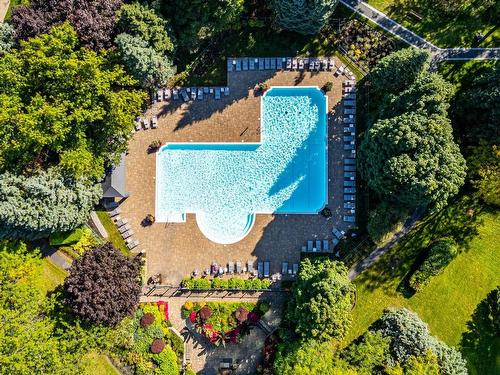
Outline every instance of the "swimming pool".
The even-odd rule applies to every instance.
[[[286,213],[315,214],[325,206],[327,199],[327,97],[316,87],[273,87],[261,97],[261,143],[171,143],[164,146],[157,152],[156,167],[156,222],[183,222],[187,213],[195,213],[198,226],[206,237],[217,243],[228,244],[237,242],[246,236],[252,228],[257,213]]]

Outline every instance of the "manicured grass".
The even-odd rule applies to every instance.
[[[474,42],[474,37],[477,32],[487,37],[478,47],[498,47],[500,43],[500,29],[497,25],[488,23],[475,16],[461,15],[454,17],[447,17],[440,12],[433,9],[423,4],[419,9],[415,9],[409,2],[392,0],[367,0],[368,3],[386,14],[409,29],[440,47],[470,47]],[[423,17],[421,21],[409,15],[408,15],[413,9]]]
[[[463,335],[467,330],[467,324],[476,308],[486,295],[500,283],[500,256],[500,213],[484,210],[469,199],[461,198],[442,211],[428,217],[397,246],[354,281],[357,287],[357,303],[353,313],[353,325],[346,340],[346,344],[365,332],[370,325],[381,316],[384,309],[388,307],[406,307],[416,312],[429,326],[432,334],[449,345],[459,347]],[[412,295],[405,285],[415,260],[430,242],[442,237],[452,235],[458,241],[463,252],[449,264],[442,274],[436,277],[422,291]],[[474,217],[470,217],[470,207],[475,210]],[[475,355],[482,355],[476,351]]]
[[[35,286],[44,293],[50,292],[63,282],[67,275],[67,272],[62,269],[58,266],[51,262],[47,257],[42,260],[42,275],[40,279],[39,284]]]
[[[109,216],[109,215],[104,209],[96,210],[97,215],[106,230],[108,234],[108,240],[118,249],[125,255],[130,255],[130,252],[115,225]]]

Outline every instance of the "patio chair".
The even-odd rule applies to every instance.
[[[292,68],[293,70],[297,70],[298,64],[297,60],[295,57],[292,61]]]
[[[233,274],[234,272],[234,265],[233,261],[229,261],[228,264],[228,273]]]
[[[308,252],[312,252],[313,250],[313,242],[312,240],[308,240],[307,243],[307,250]]]
[[[356,173],[355,172],[347,171],[345,172],[344,173],[344,178],[352,180],[354,180],[356,176]]]
[[[229,94],[229,87],[225,87],[224,90],[224,96],[228,96]]]
[[[356,192],[356,188],[354,187],[346,187],[343,189],[344,194],[355,194]]]
[[[113,217],[121,213],[121,209],[118,207],[113,210],[108,212],[109,216],[112,217]]]
[[[355,202],[345,202],[344,205],[344,209],[355,209]]]
[[[318,252],[321,252],[321,242],[320,240],[316,240],[315,242],[315,246]]]
[[[282,57],[281,59],[280,66],[280,67],[283,71],[286,67],[287,62],[286,64],[287,59],[284,57]]]
[[[149,129],[150,127],[150,123],[149,119],[145,118],[143,118],[143,123],[144,129]]]
[[[284,276],[285,275],[288,273],[288,262],[282,262],[282,267],[281,272]]]
[[[198,92],[197,96],[198,100],[203,100],[203,90],[202,88],[198,88]]]
[[[292,68],[292,60],[291,58],[287,58],[286,67],[287,70],[291,70]]]
[[[343,82],[343,86],[346,87],[356,86],[355,85],[355,81],[351,80],[346,80]]]
[[[169,88],[165,88],[164,90],[164,94],[165,100],[170,100],[172,95],[171,90]]]
[[[344,106],[349,107],[356,107],[356,101],[354,100],[347,100],[345,98],[343,102]]]
[[[344,194],[344,201],[355,201],[356,199],[355,195],[353,194]]]
[[[265,58],[265,70],[269,70],[271,67],[271,59],[269,58]]]
[[[118,229],[120,233],[123,233],[131,229],[131,228],[130,224],[125,224],[125,225],[121,227]]]
[[[134,231],[131,229],[122,233],[121,234],[122,238],[125,239],[129,238],[130,237],[134,234]]]
[[[319,72],[320,70],[320,61],[321,60],[317,59],[315,65],[315,70]]]
[[[220,88],[216,87],[218,88],[215,88],[215,99],[218,100],[222,97],[221,96]]]
[[[241,262],[237,261],[236,264],[236,273],[241,274],[242,272]]]
[[[235,63],[236,67],[236,71],[241,71],[241,63],[240,59],[237,59],[233,60],[237,63]]]
[[[242,61],[242,69],[243,71],[247,71],[248,69],[248,62],[249,64],[248,58],[244,58]]]
[[[299,70],[303,70],[304,68],[304,59],[299,59]]]
[[[259,61],[258,60],[253,58],[250,58],[249,61],[249,70],[255,70],[255,63]]]
[[[339,239],[335,238],[334,239],[333,237],[332,242],[334,249],[336,245],[337,246],[339,242]]]
[[[324,241],[323,239],[323,251],[328,253],[330,251],[329,248],[329,241],[325,239]]]
[[[264,58],[259,58],[259,70],[264,70],[265,66],[265,62]]]
[[[254,262],[252,260],[248,260],[247,263],[247,269],[250,274],[254,274]]]
[[[275,70],[276,70],[276,58],[271,58],[271,62],[270,69]]]
[[[189,97],[186,91],[187,90],[181,90],[181,94],[184,101],[185,102],[189,101]]]
[[[263,276],[267,278],[270,276],[270,262],[268,261],[264,261],[264,269]]]
[[[139,246],[139,241],[137,240],[132,240],[126,244],[130,251],[131,250],[135,247]],[[126,239],[128,240],[132,239],[130,238]]]
[[[354,92],[350,92],[352,93],[348,93],[344,94],[343,99],[346,100],[356,100],[356,93]]]
[[[299,265],[298,263],[294,263],[292,267],[293,269],[293,275],[296,275],[298,273]]]
[[[356,182],[354,181],[348,180],[344,180],[343,185],[345,187],[352,187],[356,186]]]
[[[232,59],[228,59],[227,62],[227,70],[228,72],[232,72],[233,70],[233,61]]]
[[[136,131],[142,130],[141,129],[142,127],[141,122],[141,118],[137,118],[134,123],[134,127]]]
[[[209,88],[207,87],[203,87],[203,92],[204,94],[208,94],[209,92]]]
[[[151,122],[151,128],[156,129],[158,126],[158,120],[157,116],[153,116]]]
[[[351,215],[344,215],[343,217],[343,221],[345,222],[354,223],[355,221],[355,216]]]
[[[178,100],[179,98],[179,93],[177,89],[173,89],[172,92],[173,98],[174,100]]]
[[[196,88],[191,88],[191,100],[195,100],[197,96],[197,92]]]
[[[258,263],[258,276],[259,278],[263,277],[263,263],[264,262],[260,261]]]
[[[345,158],[344,160],[344,164],[352,165],[356,165],[356,160],[352,158]]]

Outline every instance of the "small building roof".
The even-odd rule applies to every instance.
[[[125,173],[126,169],[125,162],[125,152],[121,156],[120,164],[113,166],[112,171],[106,175],[105,179],[102,183],[103,193],[103,198],[123,198],[128,196],[125,186]]]

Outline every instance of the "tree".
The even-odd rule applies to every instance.
[[[335,348],[330,341],[322,343],[312,340],[307,341],[297,341],[290,343],[285,343],[279,345],[274,364],[274,370],[277,375],[328,375],[339,374],[334,367],[335,353]]]
[[[500,147],[496,145],[489,145],[487,140],[482,140],[479,145],[470,148],[470,155],[467,159],[468,172],[468,176],[474,186],[478,191],[480,197],[488,204],[500,206]]]
[[[156,14],[152,9],[138,3],[124,4],[117,13],[117,28],[119,33],[125,33],[140,38],[146,42],[148,46],[152,48],[159,54],[166,54],[173,51],[174,47],[172,40],[168,34],[169,26],[167,22]]]
[[[421,290],[426,285],[430,282],[431,278],[441,273],[444,269],[456,256],[458,252],[458,247],[455,241],[451,238],[443,238],[433,243],[429,250],[429,254],[424,261],[410,278],[409,283],[412,288],[417,291]]]
[[[496,64],[485,71],[480,72],[473,80],[459,91],[453,106],[454,120],[460,129],[459,133],[463,136],[464,142],[469,145],[478,144],[481,140],[491,145],[500,145],[500,133],[498,125],[500,121],[500,65]]]
[[[123,255],[109,243],[85,252],[82,257],[75,260],[70,269],[70,273],[64,283],[64,290],[66,294],[66,304],[83,320],[93,324],[100,325],[114,326],[127,316],[133,313],[138,303],[141,290],[140,274],[143,262],[141,255],[129,257]]]
[[[404,308],[396,309],[386,310],[381,318],[375,325],[375,331],[391,339],[389,349],[391,364],[396,362],[405,363],[413,356],[418,357],[430,350],[437,356],[439,366],[441,373],[448,375],[467,375],[466,363],[459,352],[454,349],[447,346],[430,335],[429,329],[425,323],[421,321],[418,315]]]
[[[373,94],[375,101],[388,94],[388,93],[395,94],[402,92],[412,85],[423,72],[427,72],[430,66],[431,57],[429,52],[420,49],[412,48],[407,48],[392,53],[379,61],[367,77],[371,85],[370,93]]]
[[[239,29],[241,25],[241,18],[244,11],[244,0],[185,0],[171,1],[161,0],[161,12],[173,28],[178,45],[183,52],[195,52],[204,41],[226,32]]]
[[[425,353],[417,357],[411,356],[405,366],[405,375],[440,375],[439,367],[437,357],[431,350],[427,350]]]
[[[390,339],[381,335],[380,333],[368,331],[363,335],[362,340],[358,343],[352,344],[344,350],[344,356],[345,360],[362,373],[371,374],[378,373],[378,370],[384,369],[386,364],[386,359],[388,352]]]
[[[13,47],[14,43],[14,37],[15,31],[13,27],[8,23],[6,23],[0,22],[0,55],[8,51]]]
[[[158,53],[152,48],[148,46],[147,42],[138,37],[135,37],[128,34],[119,34],[116,39],[116,43],[120,51],[124,63],[133,77],[138,80],[143,87],[148,88],[158,87],[166,84],[168,80],[172,78],[175,73],[175,69],[172,65],[171,61],[165,56]]]
[[[455,91],[453,85],[445,80],[441,75],[436,73],[422,72],[408,88],[401,92],[394,94],[389,94],[386,99],[381,102],[379,118],[388,118],[400,115],[406,112],[422,112],[430,115],[435,114],[443,116],[447,116],[450,103]]]
[[[108,0],[104,1],[96,0],[31,0],[29,5],[16,7],[13,12],[12,17],[12,23],[16,30],[16,36],[17,40],[25,40],[29,38],[48,31],[53,26],[68,21],[72,24],[76,31],[79,39],[82,45],[89,48],[97,51],[102,49],[111,47],[111,43],[114,35],[115,19],[115,12],[122,5],[122,0]]]
[[[388,240],[392,235],[403,227],[404,223],[408,216],[408,211],[405,209],[394,205],[390,205],[387,201],[383,201],[373,210],[369,214],[369,218],[367,228],[368,233],[373,242],[380,246]]]
[[[282,27],[288,30],[295,31],[301,34],[309,35],[310,34],[317,34],[326,24],[338,4],[338,0],[311,0],[307,1],[301,0],[272,0],[272,5],[275,15],[277,23]]]
[[[295,331],[304,339],[312,338],[318,340],[340,339],[344,337],[351,322],[351,311],[353,306],[355,289],[347,275],[347,270],[343,263],[322,259],[305,259],[301,264],[297,280],[293,290],[293,297],[289,306],[288,319],[295,324]]]
[[[427,116],[421,113],[407,113],[388,119],[377,121],[367,132],[361,143],[360,149],[361,171],[368,184],[382,199],[394,202],[404,207],[411,208],[431,204],[438,208],[445,205],[449,197],[455,195],[464,182],[465,176],[465,161],[453,139],[451,126],[448,119],[437,115]]]
[[[24,243],[0,241],[0,322],[0,355],[1,361],[0,374],[4,375],[11,374],[23,375],[40,374],[57,374],[66,375],[83,373],[81,358],[90,350],[91,344],[85,332],[76,325],[64,324],[64,330],[54,313],[57,303],[57,298],[47,298],[43,289],[43,272],[41,259],[37,250],[28,250]]]
[[[40,172],[30,177],[18,176],[8,173],[0,174],[0,238],[19,238],[32,240],[45,237],[55,232],[63,232],[71,230],[85,222],[90,212],[102,194],[100,185],[90,186],[84,183],[64,178],[54,170]]]
[[[13,49],[0,57],[0,105],[3,109],[0,113],[0,172],[7,171],[22,173],[58,165],[66,175],[78,178],[82,177],[100,179],[106,166],[119,160],[120,154],[126,150],[135,117],[141,113],[141,107],[146,94],[128,88],[137,83],[117,65],[113,65],[111,57],[105,52],[97,53],[84,49],[78,49],[76,33],[67,22],[39,36],[21,44],[20,49]]]

